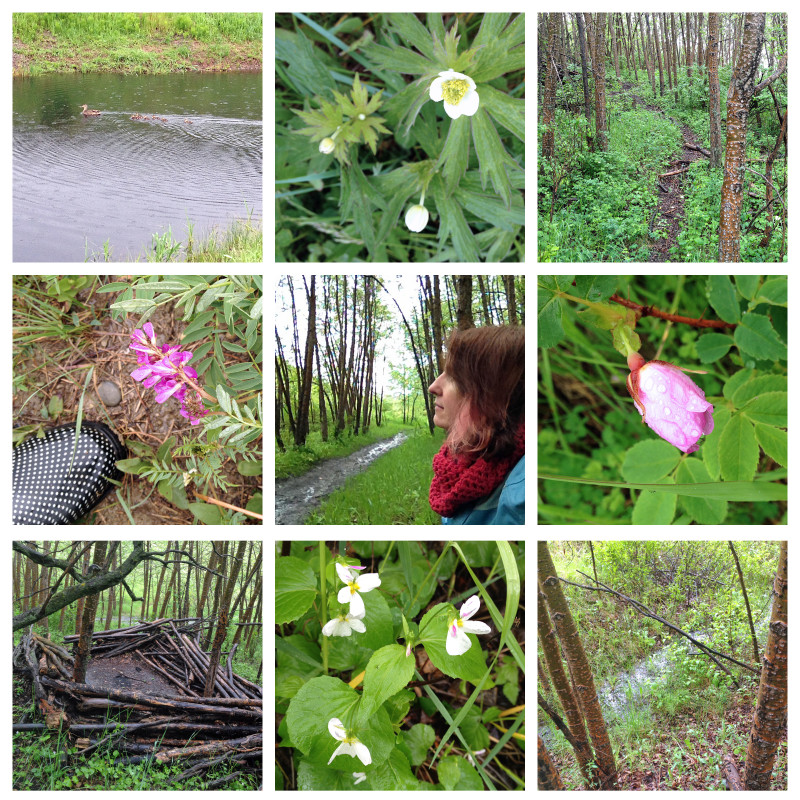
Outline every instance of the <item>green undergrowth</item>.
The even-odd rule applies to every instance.
[[[330,495],[308,520],[308,524],[441,524],[441,518],[432,511],[428,499],[428,490],[433,477],[432,460],[441,447],[443,435],[438,429],[433,438],[426,431],[411,435],[407,441],[378,458],[366,471],[349,479],[343,487]]]
[[[281,435],[287,449],[283,451],[277,446],[275,452],[275,478],[282,478],[301,475],[309,470],[316,463],[326,459],[346,456],[370,444],[392,437],[403,430],[411,434],[417,428],[394,421],[385,421],[379,426],[371,426],[367,432],[354,437],[351,432],[345,431],[337,437],[333,432],[333,424],[331,423],[327,442],[323,442],[319,428],[314,429],[309,433],[305,444],[301,446],[293,446],[291,434],[286,430],[282,430]]]

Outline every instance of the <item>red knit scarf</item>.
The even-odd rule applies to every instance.
[[[443,517],[452,517],[460,508],[490,495],[505,479],[525,453],[524,424],[518,428],[514,452],[505,458],[488,460],[484,459],[454,458],[445,443],[433,460],[434,477],[431,484],[429,498],[432,509]]]

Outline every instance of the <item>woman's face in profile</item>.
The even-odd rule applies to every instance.
[[[435,411],[433,421],[436,426],[448,430],[454,422],[460,409],[463,399],[454,382],[444,371],[430,386],[428,391],[435,396]]]

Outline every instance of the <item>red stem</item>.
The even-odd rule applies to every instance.
[[[645,316],[651,316],[674,322],[681,323],[703,328],[736,328],[736,323],[728,323],[721,320],[712,320],[696,319],[674,314],[660,310],[652,306],[643,306],[634,302],[621,297],[615,294],[610,297],[610,300],[631,309],[635,311],[638,319]]]

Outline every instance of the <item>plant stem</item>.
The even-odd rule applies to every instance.
[[[326,572],[326,552],[325,541],[319,542],[320,556],[320,590],[321,606],[320,610],[321,620],[321,628],[327,623],[327,604],[326,591],[327,587]],[[323,668],[323,674],[328,675],[328,636],[322,636],[321,648]]]

